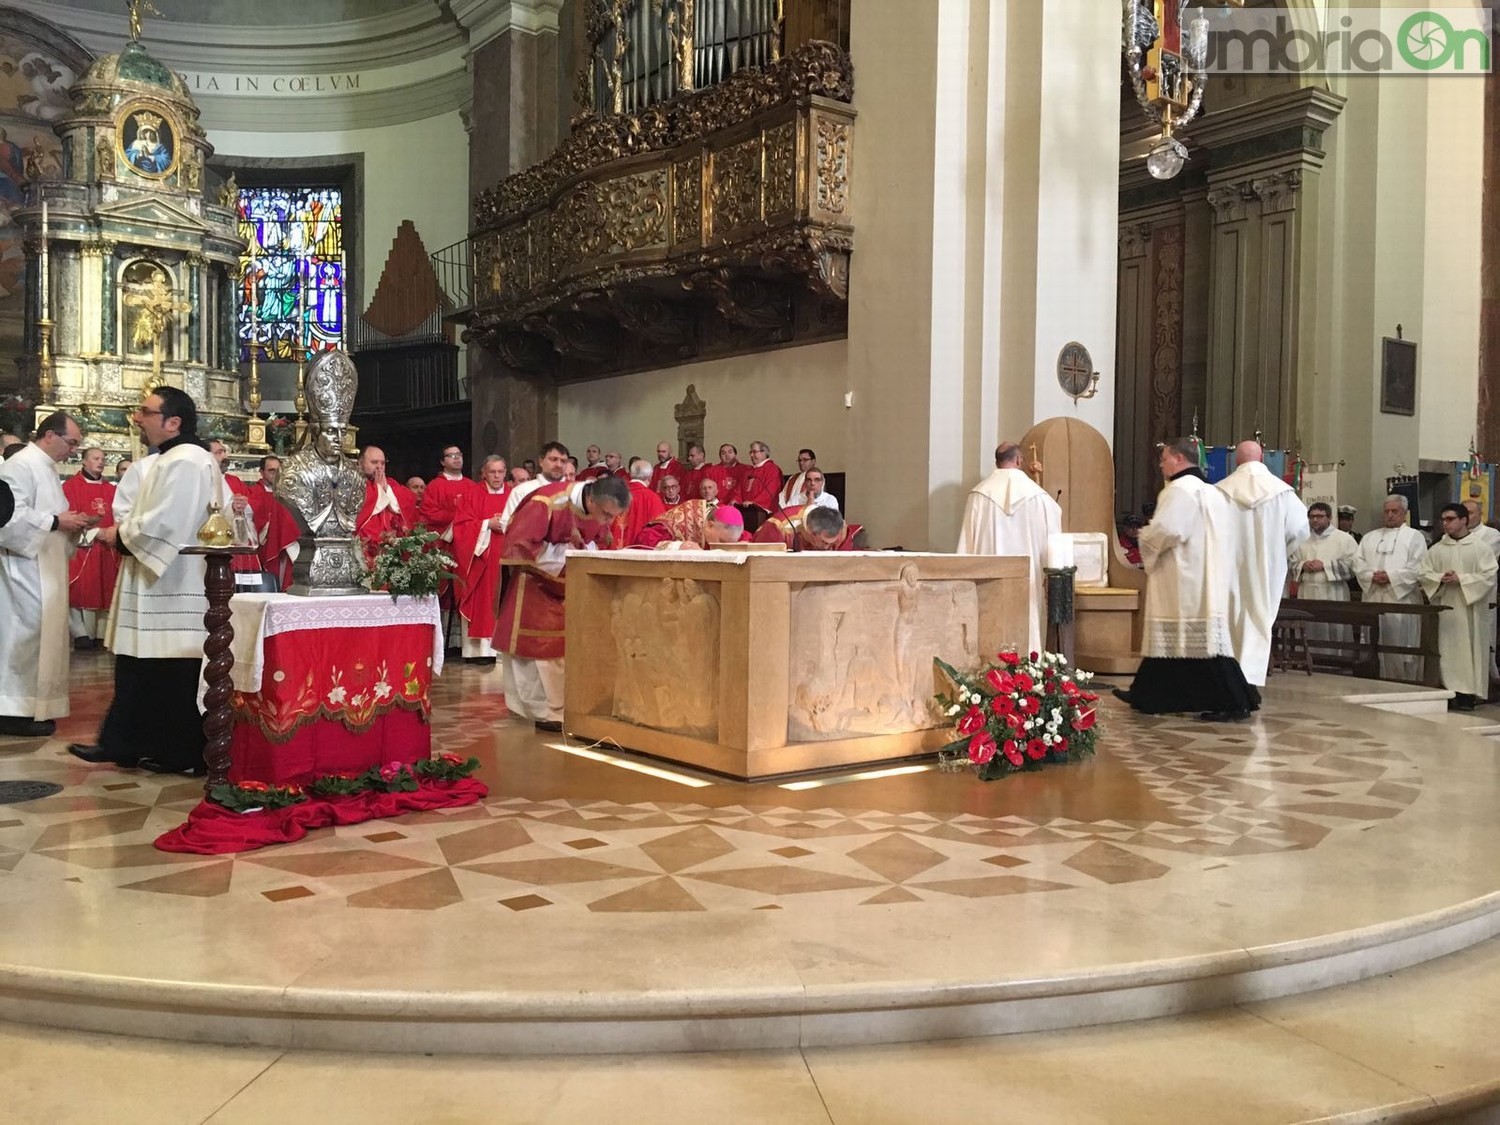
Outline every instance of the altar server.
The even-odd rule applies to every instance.
[[[224,507],[231,498],[216,461],[196,437],[197,417],[194,401],[182,390],[165,385],[147,397],[132,417],[145,443],[159,451],[125,519],[100,534],[117,543],[124,554],[105,643],[115,652],[114,694],[95,745],[71,745],[69,751],[82,760],[198,777],[204,772],[202,715],[198,703],[207,603],[204,587],[205,559],[180,553],[183,545],[193,543],[212,502]]]
[[[54,718],[68,715],[68,556],[75,535],[96,523],[96,516],[70,510],[55,468],[81,444],[82,434],[76,422],[63,412],[54,412],[39,423],[36,439],[0,465],[0,479],[9,484],[14,506],[10,520],[0,531],[0,605],[5,617],[0,633],[0,735],[43,738],[55,732]]]
[[[1204,721],[1243,720],[1260,705],[1258,689],[1247,683],[1233,652],[1228,613],[1230,584],[1237,543],[1233,505],[1223,493],[1207,483],[1199,466],[1195,439],[1179,438],[1162,447],[1158,461],[1165,482],[1151,523],[1142,529],[1139,539],[1147,580],[1142,661],[1129,691],[1114,692],[1139,712],[1198,711]]]
[[[1032,566],[1026,646],[1029,651],[1041,651],[1045,616],[1045,584],[1043,572],[1048,536],[1061,532],[1061,510],[1057,502],[1021,469],[1021,448],[1013,443],[1003,443],[995,450],[995,470],[969,492],[956,552],[971,555],[1008,555],[1028,557]]]
[[[1354,574],[1354,561],[1359,549],[1351,535],[1333,526],[1333,511],[1329,504],[1319,501],[1308,506],[1307,513],[1311,534],[1292,555],[1290,573],[1300,599],[1346,602],[1350,600],[1349,580]],[[1306,626],[1306,635],[1314,651],[1318,650],[1317,642],[1323,640],[1351,641],[1350,626],[1338,624],[1313,623]],[[1324,648],[1323,653],[1347,657],[1348,649],[1335,650]]]
[[[1258,441],[1244,441],[1236,448],[1236,470],[1216,486],[1231,502],[1239,548],[1229,596],[1230,626],[1235,654],[1247,682],[1258,687],[1265,685],[1270,655],[1272,627],[1278,613],[1287,578],[1289,556],[1311,534],[1307,513],[1295,491],[1263,465],[1264,450]]]
[[[1364,602],[1373,604],[1394,603],[1419,605],[1423,602],[1419,578],[1428,547],[1421,533],[1408,525],[1408,501],[1403,495],[1387,496],[1382,507],[1383,527],[1364,535],[1353,563],[1354,574],[1360,585]],[[1381,643],[1405,647],[1416,647],[1419,639],[1419,621],[1414,614],[1383,614],[1380,619]],[[1417,681],[1421,673],[1420,657],[1398,654],[1381,654],[1380,659],[1382,679]]]
[[[95,526],[79,533],[76,550],[69,564],[69,625],[75,648],[97,647],[101,643],[118,567],[118,560],[113,547],[98,539],[98,529],[113,525],[112,506],[116,485],[103,477],[105,455],[102,449],[96,447],[83,450],[81,470],[63,482],[62,489],[70,510],[97,517]]]
[[[1443,686],[1456,693],[1449,709],[1471,711],[1487,692],[1489,656],[1485,648],[1487,633],[1483,619],[1488,612],[1488,598],[1500,567],[1489,547],[1468,532],[1468,514],[1462,504],[1453,503],[1442,508],[1443,537],[1429,549],[1421,568],[1420,583],[1430,602],[1450,608],[1439,615],[1439,648]]]

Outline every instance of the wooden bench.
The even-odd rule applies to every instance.
[[[1354,639],[1320,639],[1315,642],[1317,649],[1349,654],[1347,659],[1326,661],[1328,667],[1349,671],[1359,678],[1381,679],[1379,657],[1384,654],[1422,657],[1421,679],[1414,681],[1430,687],[1442,687],[1438,638],[1439,614],[1449,608],[1441,605],[1326,601],[1303,599],[1282,599],[1278,620],[1290,610],[1306,617],[1298,619],[1302,628],[1313,622],[1350,626]],[[1420,621],[1417,647],[1382,644],[1380,638],[1380,618],[1387,615],[1417,616]]]

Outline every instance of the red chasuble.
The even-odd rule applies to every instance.
[[[452,478],[440,473],[429,482],[423,494],[419,508],[419,516],[422,523],[433,532],[442,535],[450,529],[461,502],[468,493],[483,488],[478,483],[465,477]]]
[[[490,492],[486,486],[481,485],[464,495],[453,523],[453,551],[457,573],[457,604],[465,625],[465,637],[472,639],[488,639],[493,636],[496,624],[496,600],[503,535],[487,526],[489,519],[502,513],[511,491],[508,487],[499,492]]]
[[[292,580],[293,559],[289,549],[297,544],[300,533],[294,516],[262,482],[250,487],[249,502],[251,511],[260,540],[259,558],[261,569],[276,576],[281,591],[288,590]]]
[[[737,464],[732,467],[726,467],[721,464],[715,464],[704,467],[698,479],[713,479],[718,487],[717,502],[723,504],[733,504],[742,502],[742,489],[745,466]],[[694,498],[698,498],[695,491]]]
[[[659,462],[653,466],[652,475],[649,486],[651,490],[659,494],[661,490],[661,479],[666,476],[674,476],[685,489],[685,466],[675,458],[670,458],[664,462]],[[683,497],[688,499],[688,494],[684,490]]]
[[[530,659],[558,659],[564,657],[564,575],[552,576],[532,566],[549,546],[579,547],[592,543],[601,548],[610,546],[609,523],[594,521],[575,509],[569,496],[574,484],[563,482],[543,486],[529,494],[514,511],[501,552],[501,562],[507,568],[493,643],[495,650]]]
[[[769,514],[779,508],[779,493],[782,483],[782,473],[773,460],[769,458],[758,466],[743,465],[742,493],[739,502],[743,504],[752,504]]]
[[[644,526],[633,545],[654,550],[660,544],[671,542],[690,542],[701,548],[707,548],[704,528],[718,503],[700,500],[686,501],[667,509],[658,517]],[[750,541],[749,533],[741,532],[741,541]]]
[[[646,525],[661,516],[666,509],[664,502],[648,485],[638,481],[629,481],[628,485],[631,498],[630,508],[614,522],[613,538],[616,548],[622,549],[637,545],[641,533]]]
[[[110,607],[120,558],[113,548],[95,540],[84,546],[80,546],[71,559],[69,567],[69,604],[71,608],[103,611]],[[98,529],[113,526],[112,504],[115,492],[115,484],[102,480],[90,481],[81,471],[62,482],[62,489],[71,511],[99,517]]]
[[[576,474],[576,481],[589,481],[603,476],[610,475],[610,470],[603,463],[586,467]]]
[[[782,509],[769,518],[754,535],[753,541],[761,543],[783,543],[789,551],[852,551],[861,549],[855,546],[855,538],[862,529],[862,525],[846,522],[842,534],[835,544],[827,546],[815,540],[805,532],[802,518],[807,509],[806,504]]]
[[[379,495],[373,481],[366,480],[365,498],[356,522],[356,535],[361,539],[367,559],[372,558],[382,538],[388,534],[399,534],[416,525],[418,505],[414,494],[402,484],[390,480],[386,482],[397,505],[395,510],[388,506],[376,513]]]

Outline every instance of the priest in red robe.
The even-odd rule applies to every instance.
[[[634,458],[630,466],[631,478],[627,483],[630,490],[631,502],[627,512],[616,520],[613,535],[616,548],[623,549],[636,545],[642,529],[665,511],[665,502],[649,485],[653,467],[643,458]]]
[[[862,525],[847,523],[837,510],[819,506],[782,509],[770,518],[754,535],[754,541],[760,543],[783,543],[789,551],[847,551],[864,550]]]
[[[723,504],[738,504],[742,501],[745,467],[738,462],[737,448],[733,445],[726,443],[719,448],[719,463],[708,467],[703,470],[700,480],[706,479],[713,480],[717,487],[716,499]]]
[[[500,560],[506,571],[493,647],[504,654],[505,701],[512,714],[532,718],[538,730],[556,732],[562,729],[563,690],[565,563],[568,549],[608,549],[611,545],[610,528],[613,520],[629,508],[631,494],[627,485],[611,475],[587,482],[546,484],[532,491],[516,508],[507,527]]]
[[[419,515],[422,523],[445,543],[451,544],[453,522],[460,504],[468,493],[478,488],[478,484],[463,474],[464,457],[459,445],[447,445],[442,452],[442,471],[427,484],[419,505]],[[452,581],[444,580],[439,589],[439,604],[445,616],[445,648],[450,647],[449,627],[456,604]]]
[[[227,463],[229,449],[221,439],[211,439],[208,444],[209,450],[224,476],[226,486],[231,496],[230,510],[224,514],[234,525],[239,519],[243,521],[254,542],[259,542],[250,506],[251,486],[233,473]],[[261,562],[258,555],[236,555],[230,563],[235,572],[256,573],[262,571]]]
[[[650,488],[660,495],[662,491],[662,481],[664,477],[671,476],[676,478],[680,485],[685,469],[681,462],[671,455],[670,445],[664,441],[659,443],[656,450],[657,462],[651,469]]]
[[[69,622],[75,648],[93,648],[101,645],[118,569],[118,555],[108,543],[98,537],[98,531],[113,526],[112,506],[116,486],[103,478],[105,455],[101,448],[83,450],[81,470],[63,482],[62,489],[70,511],[98,518],[97,524],[79,534],[78,546],[69,563]]]
[[[743,518],[738,509],[704,500],[689,500],[668,509],[643,528],[635,545],[654,550],[685,550],[704,549],[717,544],[750,541],[750,536],[744,531]]]
[[[700,484],[705,467],[706,455],[702,445],[691,444],[687,452],[687,463],[682,474],[679,478],[682,499],[701,499]]]
[[[742,490],[739,503],[746,508],[754,508],[753,521],[754,527],[781,507],[778,498],[782,483],[782,472],[770,456],[769,446],[757,440],[750,445],[750,464],[742,467]]]
[[[606,463],[602,452],[599,446],[591,444],[585,450],[584,466],[576,473],[576,479],[584,481],[592,480],[606,475],[610,475],[612,471]]]
[[[512,490],[507,481],[506,463],[503,457],[492,455],[483,463],[480,485],[463,496],[453,522],[453,554],[457,571],[456,602],[463,623],[462,654],[467,663],[494,664],[495,656],[492,640],[496,625],[496,609],[501,551],[503,546],[502,517]]]
[[[275,576],[280,589],[284,591],[291,585],[293,566],[300,550],[299,542],[300,532],[295,517],[275,495],[281,467],[280,458],[269,454],[260,461],[260,480],[249,487],[248,506],[253,517],[259,544],[260,569]]]
[[[362,542],[367,560],[372,560],[382,538],[388,535],[399,535],[414,527],[418,521],[418,503],[411,491],[399,482],[389,480],[386,475],[386,456],[379,447],[367,446],[361,455],[360,470],[366,481],[365,498],[356,521],[355,534]]]

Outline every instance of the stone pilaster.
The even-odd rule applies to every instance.
[[[1500,448],[1500,67],[1494,67],[1485,78],[1481,240],[1480,317],[1477,439],[1480,450],[1491,460]],[[1500,33],[1492,36],[1492,59],[1500,47]]]

